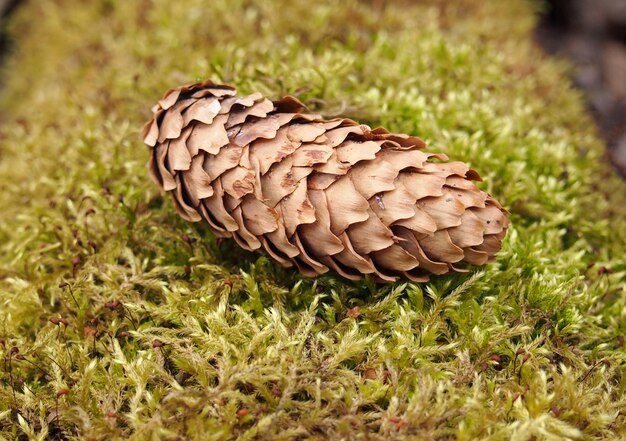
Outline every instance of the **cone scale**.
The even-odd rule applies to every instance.
[[[290,95],[274,102],[257,93],[239,97],[233,87],[207,81],[168,90],[153,108],[153,118],[143,127],[142,138],[150,149],[149,173],[162,191],[170,193],[178,213],[189,222],[205,221],[218,236],[231,237],[245,250],[263,250],[284,267],[296,266],[305,276],[314,276],[332,270],[353,281],[370,273],[377,281],[388,282],[403,278],[423,283],[432,274],[467,271],[467,265],[481,265],[494,260],[508,227],[507,213],[497,201],[473,184],[481,177],[462,162],[448,162],[446,155],[423,152],[424,142],[417,137],[390,133],[383,128],[374,129],[346,118],[326,120],[319,115],[303,113],[304,105]]]

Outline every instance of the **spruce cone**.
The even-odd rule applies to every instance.
[[[143,128],[143,140],[151,149],[150,174],[161,189],[171,194],[178,213],[188,221],[205,220],[216,234],[233,238],[243,249],[256,250],[263,247],[272,258],[285,267],[295,264],[304,275],[313,276],[332,269],[348,279],[359,279],[364,274],[372,274],[378,281],[393,281],[402,276],[417,281],[427,281],[429,273],[438,274],[465,270],[461,262],[479,265],[489,262],[500,248],[508,226],[507,213],[496,200],[472,184],[481,177],[462,162],[447,162],[445,154],[423,153],[424,142],[417,137],[390,133],[383,128],[374,129],[345,118],[325,120],[318,115],[299,113],[305,106],[291,95],[273,102],[258,93],[238,98],[235,88],[206,81],[169,90],[153,109],[154,117]]]

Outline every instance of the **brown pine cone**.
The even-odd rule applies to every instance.
[[[448,162],[445,154],[423,153],[424,142],[417,137],[390,133],[383,128],[374,129],[345,118],[325,120],[318,115],[299,113],[305,105],[291,96],[272,102],[258,93],[239,97],[233,87],[207,81],[169,90],[153,109],[154,117],[143,128],[143,140],[151,149],[150,174],[163,191],[170,192],[178,213],[188,221],[206,220],[217,235],[231,237],[245,250],[263,249],[285,268],[295,263],[303,275],[314,276],[332,269],[348,279],[358,279],[370,273],[379,281],[393,281],[402,276],[415,281],[427,281],[429,273],[440,274],[464,270],[460,262],[481,265],[494,259],[508,226],[507,213],[496,200],[472,184],[481,177],[462,162]]]

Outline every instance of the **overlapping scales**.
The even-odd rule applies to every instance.
[[[332,269],[346,278],[355,279],[371,273],[378,281],[393,281],[402,277],[424,282],[430,275],[466,270],[464,263],[479,265],[492,261],[506,233],[508,222],[506,212],[497,201],[471,183],[480,176],[461,162],[447,162],[446,155],[427,153],[421,150],[426,145],[418,138],[371,128],[346,118],[324,120],[318,115],[301,113],[304,107],[296,98],[288,97],[273,102],[256,93],[237,97],[235,88],[207,81],[169,90],[153,108],[154,117],[143,128],[143,140],[151,149],[149,172],[162,191],[170,193],[179,214],[188,221],[206,221],[216,234],[233,238],[243,249],[252,250],[263,249],[282,266],[296,265],[304,275],[314,276]]]

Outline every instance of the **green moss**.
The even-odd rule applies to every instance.
[[[565,79],[566,65],[547,59],[532,42],[533,6],[523,0],[394,2],[197,0],[27,1],[12,22],[14,50],[4,67],[0,104],[0,355],[0,439],[175,439],[304,439],[536,439],[606,439],[626,437],[626,347],[626,187],[602,160],[602,147],[577,94]],[[167,87],[208,77],[233,83],[245,93],[258,90],[274,97],[291,92],[327,117],[338,114],[424,137],[435,150],[469,162],[486,177],[482,186],[510,208],[513,224],[497,262],[470,274],[433,279],[432,283],[377,286],[369,280],[351,284],[331,275],[308,281],[228,242],[217,243],[205,226],[182,222],[146,176],[147,151],[137,135],[151,105]]]

